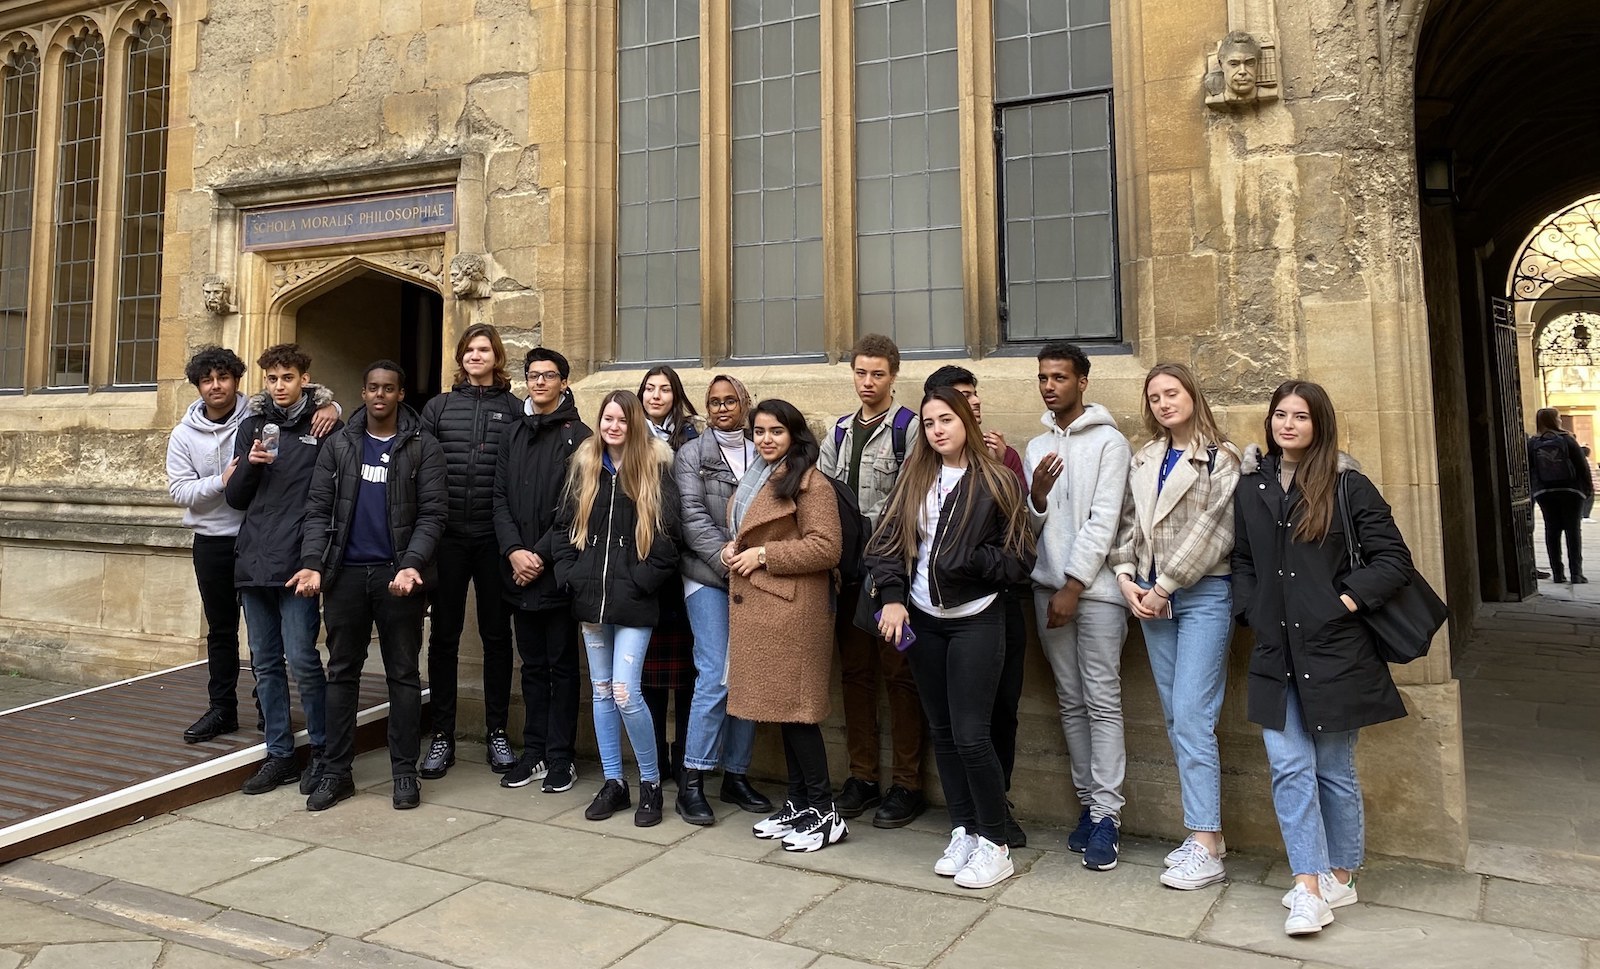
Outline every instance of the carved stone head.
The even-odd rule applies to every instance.
[[[1225,96],[1231,100],[1249,100],[1256,97],[1262,54],[1262,46],[1250,33],[1235,31],[1230,33],[1218,44],[1217,57],[1224,83]]]
[[[487,277],[487,265],[483,254],[463,252],[455,255],[450,262],[449,271],[452,291],[458,299],[477,299],[486,298],[489,294],[489,285]]]
[[[206,310],[213,315],[223,315],[229,311],[229,295],[227,281],[218,274],[208,274],[203,277],[202,284],[202,291]]]

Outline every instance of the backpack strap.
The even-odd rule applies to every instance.
[[[836,422],[834,432],[834,441],[836,448],[842,447],[846,431],[853,416],[852,414],[847,414],[840,417]]]
[[[891,442],[897,463],[903,465],[906,457],[908,432],[910,425],[916,420],[916,414],[907,407],[900,406],[894,416],[891,431]]]

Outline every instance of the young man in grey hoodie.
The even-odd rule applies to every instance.
[[[1127,489],[1132,449],[1103,405],[1084,403],[1090,365],[1087,355],[1071,343],[1047,343],[1038,356],[1038,386],[1047,410],[1041,420],[1048,430],[1028,443],[1024,462],[1030,476],[1029,513],[1038,535],[1038,560],[1033,575],[1038,633],[1054,674],[1073,782],[1083,812],[1069,840],[1069,849],[1085,854],[1084,866],[1097,871],[1116,867],[1126,762],[1120,680],[1120,665],[1128,614],[1108,559]]]

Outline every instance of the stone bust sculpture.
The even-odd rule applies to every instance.
[[[1213,106],[1223,107],[1276,98],[1276,77],[1267,77],[1264,73],[1267,61],[1265,54],[1266,45],[1249,33],[1242,31],[1232,31],[1220,41],[1205,77],[1206,103]]]
[[[452,291],[457,299],[482,299],[489,296],[489,286],[486,261],[482,254],[462,252],[455,255],[450,262],[449,273]]]
[[[206,311],[214,315],[222,315],[228,313],[230,301],[227,282],[218,274],[207,274],[202,281],[202,290]]]

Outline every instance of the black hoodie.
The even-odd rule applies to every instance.
[[[248,415],[241,422],[235,438],[234,456],[239,462],[223,491],[230,507],[246,511],[237,542],[234,575],[237,587],[263,587],[280,589],[299,568],[301,531],[306,511],[306,498],[318,457],[327,440],[315,438],[310,429],[315,410],[331,402],[332,393],[317,385],[306,385],[307,400],[298,417],[291,422],[264,391],[247,400]],[[277,456],[271,464],[255,465],[247,457],[263,426],[270,421],[280,424],[280,442]]]
[[[506,600],[519,608],[531,610],[553,608],[569,601],[559,590],[554,575],[554,531],[562,500],[568,464],[578,445],[591,435],[591,430],[581,421],[570,391],[550,414],[526,413],[502,436],[494,480],[494,526],[500,553]],[[516,585],[508,558],[517,549],[537,553],[545,567],[539,578],[525,586]]]

